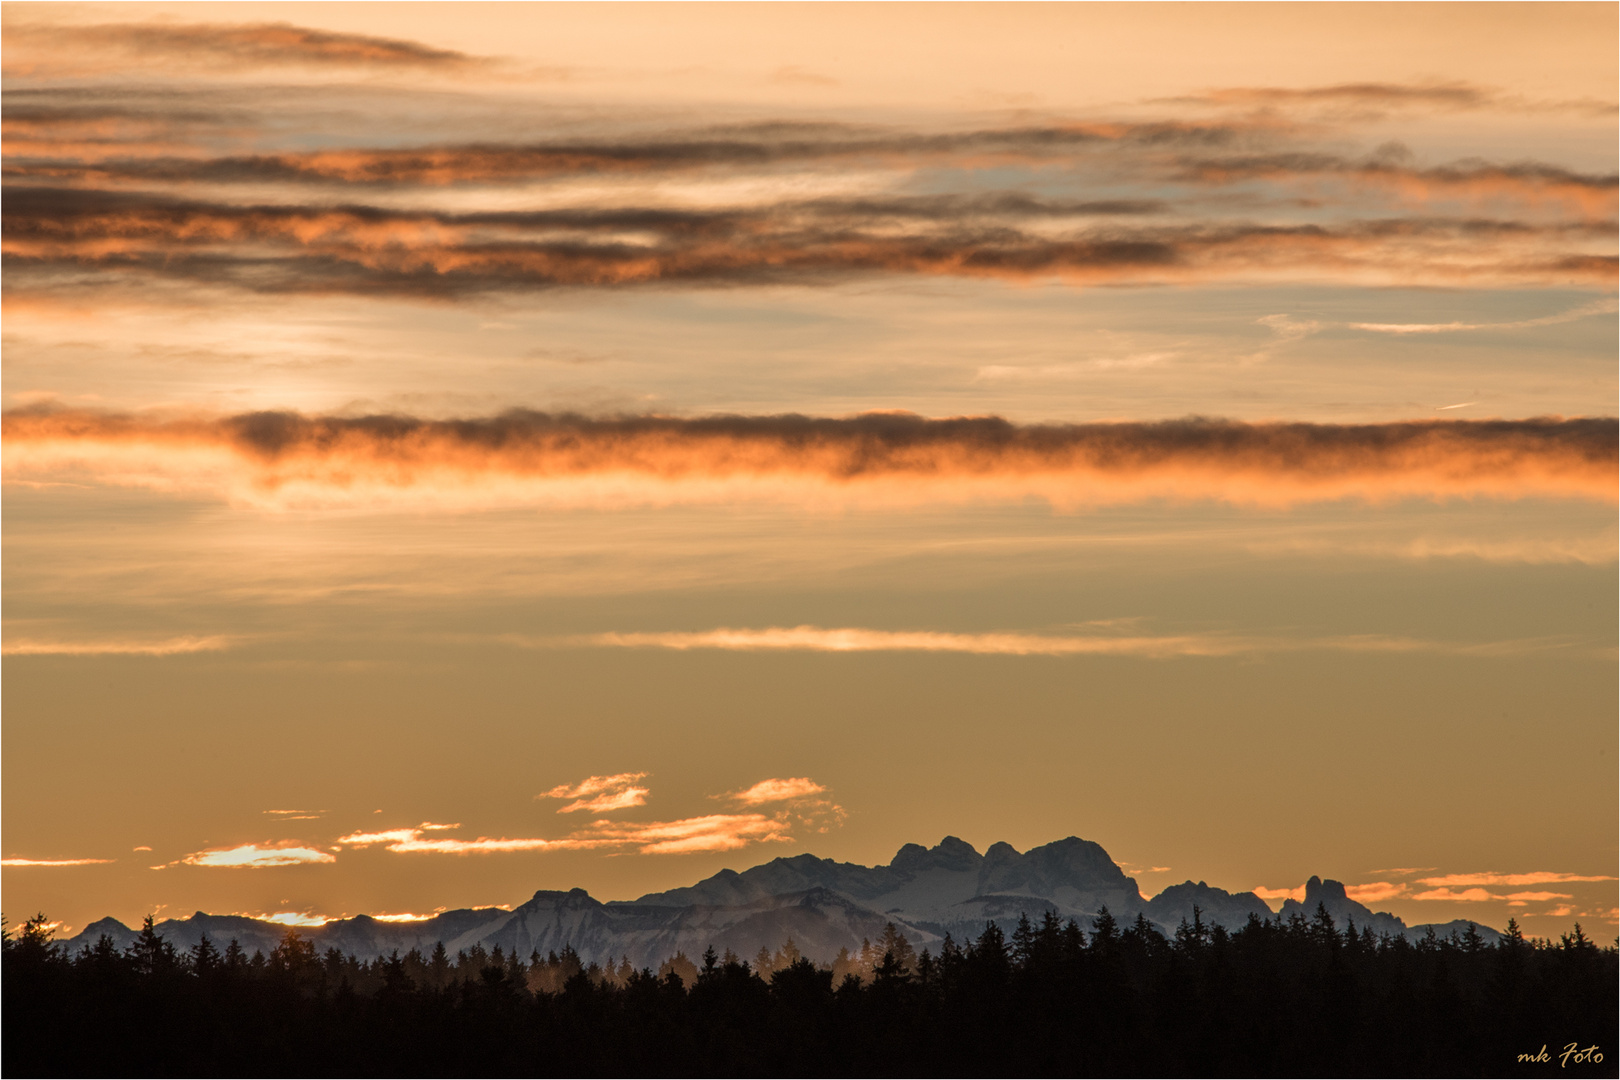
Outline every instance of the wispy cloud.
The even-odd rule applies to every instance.
[[[1517,886],[1560,883],[1616,881],[1616,877],[1601,875],[1580,875],[1567,873],[1539,872],[1512,874],[1489,872],[1469,874],[1454,874],[1420,879],[1421,884],[1440,887],[1485,885],[1492,886]]]
[[[230,648],[234,641],[230,636],[179,637],[159,640],[123,639],[92,641],[51,641],[11,638],[0,645],[0,654],[11,656],[98,656],[117,655],[140,656],[165,656],[224,650]]]
[[[791,840],[788,822],[780,817],[756,814],[720,814],[666,821],[637,823],[600,820],[563,838],[478,838],[470,840],[426,837],[418,828],[351,834],[337,839],[340,845],[355,846],[384,845],[387,851],[404,854],[419,853],[453,855],[635,848],[642,854],[665,854],[733,850],[761,842]]]
[[[1566,640],[1534,640],[1467,643],[1367,635],[1311,638],[1298,636],[1263,637],[1213,634],[1144,636],[1104,635],[1069,636],[1004,632],[956,633],[929,631],[894,631],[859,628],[825,628],[805,625],[754,629],[725,628],[692,632],[608,633],[549,639],[524,639],[523,644],[555,647],[572,645],[687,650],[854,652],[935,652],[1015,656],[1130,656],[1157,659],[1176,657],[1220,657],[1283,652],[1330,651],[1361,653],[1429,653],[1451,655],[1503,656],[1541,652],[1571,646]]]
[[[1346,887],[1346,895],[1351,899],[1364,904],[1378,903],[1404,895],[1409,887],[1403,884],[1380,881]]]
[[[645,804],[649,789],[636,783],[649,775],[643,771],[602,776],[592,776],[574,785],[561,785],[539,795],[535,798],[574,799],[568,804],[558,809],[558,813],[569,813],[581,811],[604,812],[641,806]]]
[[[0,866],[16,868],[29,867],[66,867],[112,863],[116,860],[91,858],[83,859],[43,859],[7,858],[0,860]]]
[[[4,476],[13,481],[74,477],[103,483],[184,491],[211,490],[250,504],[495,506],[542,503],[589,504],[788,500],[810,505],[873,502],[883,505],[1044,498],[1061,507],[1171,499],[1270,505],[1348,499],[1552,496],[1615,501],[1620,449],[1615,419],[1429,420],[1357,425],[1256,423],[1214,420],[1018,426],[996,417],[927,418],[905,413],[872,413],[838,419],[797,416],[633,417],[596,418],[517,411],[480,419],[441,422],[406,416],[313,417],[281,412],[179,419],[31,408],[4,414]]]
[[[1620,310],[1620,302],[1612,298],[1603,298],[1550,315],[1526,319],[1498,322],[1397,323],[1341,322],[1295,319],[1287,315],[1270,315],[1257,320],[1285,338],[1296,338],[1329,329],[1346,329],[1393,335],[1422,335],[1466,332],[1515,330],[1562,324],[1590,317],[1612,314]]]
[[[8,21],[7,73],[20,66],[29,74],[44,74],[62,66],[72,71],[105,70],[120,59],[134,67],[150,69],[155,60],[169,66],[178,63],[211,69],[294,65],[353,68],[416,69],[459,69],[479,62],[472,56],[401,39],[319,30],[286,23],[252,23],[112,22],[84,24]]]
[[[822,832],[845,818],[845,810],[824,797],[826,786],[806,777],[768,779],[722,797],[747,808],[774,805],[772,812],[723,813],[649,822],[628,822],[597,819],[559,838],[489,838],[464,839],[427,836],[430,831],[455,829],[460,826],[425,823],[416,827],[354,832],[336,839],[339,847],[381,846],[393,853],[466,854],[536,851],[600,850],[618,851],[632,849],[644,855],[735,850],[758,843],[790,841],[795,828],[807,828]],[[566,805],[561,812],[594,808],[590,803],[607,800],[609,810],[641,805],[647,789],[635,785],[648,774],[639,772],[590,777],[575,784],[559,785],[535,798],[575,799],[584,805]],[[636,793],[636,802],[627,801],[627,793]]]
[[[104,281],[176,281],[274,294],[355,294],[447,299],[565,287],[698,286],[828,282],[880,275],[938,276],[1022,282],[1048,280],[1084,284],[1162,284],[1284,280],[1393,285],[1426,282],[1609,285],[1616,277],[1612,220],[1556,222],[1435,216],[1341,220],[1308,225],[1231,222],[1133,224],[1069,207],[1029,207],[976,220],[964,204],[921,204],[887,209],[819,203],[720,210],[583,210],[466,214],[367,207],[242,205],[80,189],[8,186],[0,248],[19,290],[48,289],[55,278],[102,271]],[[1612,181],[1601,198],[1613,203]]]
[[[1502,899],[1482,888],[1459,889],[1437,888],[1413,894],[1412,899],[1423,901],[1486,902]]]
[[[336,861],[336,857],[330,853],[290,841],[240,845],[236,847],[204,850],[186,856],[178,861],[185,865],[216,868],[237,868],[260,869],[315,864],[328,864]]]
[[[778,817],[752,813],[748,814],[716,814],[663,822],[641,823],[618,823],[598,822],[593,825],[592,834],[607,842],[636,845],[642,854],[670,854],[735,850],[762,842],[785,842],[791,840],[788,824]]]
[[[819,795],[827,791],[824,786],[807,777],[791,778],[773,778],[761,781],[729,797],[744,805],[754,806],[772,802],[800,799]]]

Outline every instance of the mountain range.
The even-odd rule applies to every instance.
[[[748,958],[792,940],[804,955],[825,962],[843,948],[858,951],[863,939],[877,940],[891,921],[918,949],[937,948],[947,933],[959,941],[977,938],[990,920],[1010,934],[1022,914],[1037,920],[1048,910],[1089,930],[1103,906],[1123,925],[1142,915],[1168,934],[1197,911],[1203,922],[1236,931],[1253,915],[1268,919],[1276,913],[1253,892],[1234,893],[1189,880],[1147,899],[1100,845],[1073,836],[1022,852],[998,842],[983,853],[954,836],[931,848],[907,843],[887,865],[863,866],[804,854],[776,859],[741,872],[726,869],[696,884],[626,901],[599,902],[582,889],[538,892],[515,908],[458,909],[410,922],[383,921],[364,914],[298,930],[322,952],[330,947],[365,960],[417,948],[429,953],[441,941],[452,956],[475,945],[524,957],[572,948],[587,962],[629,961],[636,967],[654,967],[678,952],[697,958],[709,947]],[[1343,883],[1311,877],[1303,901],[1285,900],[1280,914],[1313,916],[1321,904],[1340,926],[1370,927],[1376,933],[1417,937],[1433,928],[1441,937],[1465,929],[1467,921],[1409,927],[1392,913],[1376,913],[1347,896]],[[154,928],[177,948],[190,948],[206,936],[221,949],[234,939],[248,952],[273,949],[289,928],[267,920],[199,912],[188,918],[161,921]],[[134,941],[137,932],[110,917],[94,922],[65,943],[73,951],[93,945],[105,934],[121,949]],[[1478,927],[1489,943],[1497,932]]]

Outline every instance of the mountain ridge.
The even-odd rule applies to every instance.
[[[724,869],[694,884],[622,901],[598,901],[583,889],[541,890],[514,908],[455,909],[417,921],[399,922],[358,915],[296,930],[318,947],[370,959],[416,948],[428,953],[441,941],[450,954],[476,946],[525,957],[572,948],[587,963],[623,962],[653,969],[678,952],[697,958],[709,947],[749,957],[792,939],[803,954],[823,962],[879,936],[891,921],[918,949],[937,948],[947,934],[959,940],[977,937],[992,920],[1009,934],[1022,914],[1038,920],[1048,911],[1088,929],[1104,906],[1121,923],[1143,916],[1168,934],[1196,911],[1204,923],[1236,930],[1253,916],[1268,919],[1277,914],[1253,892],[1234,893],[1191,880],[1168,887],[1149,900],[1099,844],[1072,836],[1021,852],[1001,841],[981,853],[959,838],[949,835],[932,848],[906,843],[886,865],[843,863],[806,853],[783,857],[740,871]],[[245,950],[269,952],[290,928],[267,920],[200,912],[154,925],[177,948],[191,948],[206,936],[219,948],[236,939]],[[1351,924],[1380,934],[1417,936],[1430,926],[1410,927],[1388,912],[1375,912],[1348,897],[1342,882],[1311,877],[1304,901],[1286,900],[1279,915],[1312,917],[1320,903],[1341,929]],[[110,917],[95,921],[64,943],[71,950],[93,946],[103,934],[124,949],[137,933]],[[1431,926],[1440,935],[1461,931],[1466,921]],[[1481,936],[1494,941],[1497,932],[1480,925]]]

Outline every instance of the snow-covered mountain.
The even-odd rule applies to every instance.
[[[738,873],[728,869],[693,885],[626,901],[599,902],[581,889],[539,892],[517,908],[460,909],[415,922],[384,922],[362,915],[299,931],[322,951],[331,948],[367,959],[417,948],[429,953],[441,941],[451,954],[476,945],[524,957],[572,948],[587,962],[629,959],[635,967],[656,966],[679,951],[695,959],[709,947],[750,958],[763,947],[774,950],[791,938],[803,954],[822,961],[879,936],[890,921],[918,948],[936,947],[947,932],[960,940],[976,938],[991,920],[1010,933],[1022,914],[1037,920],[1048,910],[1090,929],[1093,916],[1105,905],[1121,924],[1143,914],[1168,934],[1197,907],[1204,922],[1237,930],[1252,914],[1270,918],[1272,910],[1252,892],[1232,893],[1188,880],[1148,900],[1099,844],[1071,837],[1021,853],[1006,843],[993,844],[983,855],[959,838],[947,837],[932,849],[907,843],[889,864],[869,867],[808,855],[780,858]],[[163,921],[155,927],[175,946],[188,949],[206,936],[222,949],[233,938],[249,951],[273,949],[287,928],[264,920],[197,913],[188,919]],[[1348,918],[1377,932],[1418,934],[1392,915],[1374,913],[1347,897],[1342,883],[1311,878],[1304,903],[1286,901],[1282,913],[1312,915],[1321,902],[1342,927]],[[73,950],[92,945],[104,934],[122,949],[136,932],[111,918],[97,921],[66,943]]]

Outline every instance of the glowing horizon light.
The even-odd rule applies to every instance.
[[[394,913],[392,914],[376,914],[368,917],[380,922],[395,923],[404,923],[425,921],[436,917],[436,913],[431,915],[408,913]]]
[[[282,912],[258,917],[262,921],[293,927],[306,928],[319,928],[332,921],[329,917],[293,912]]]

